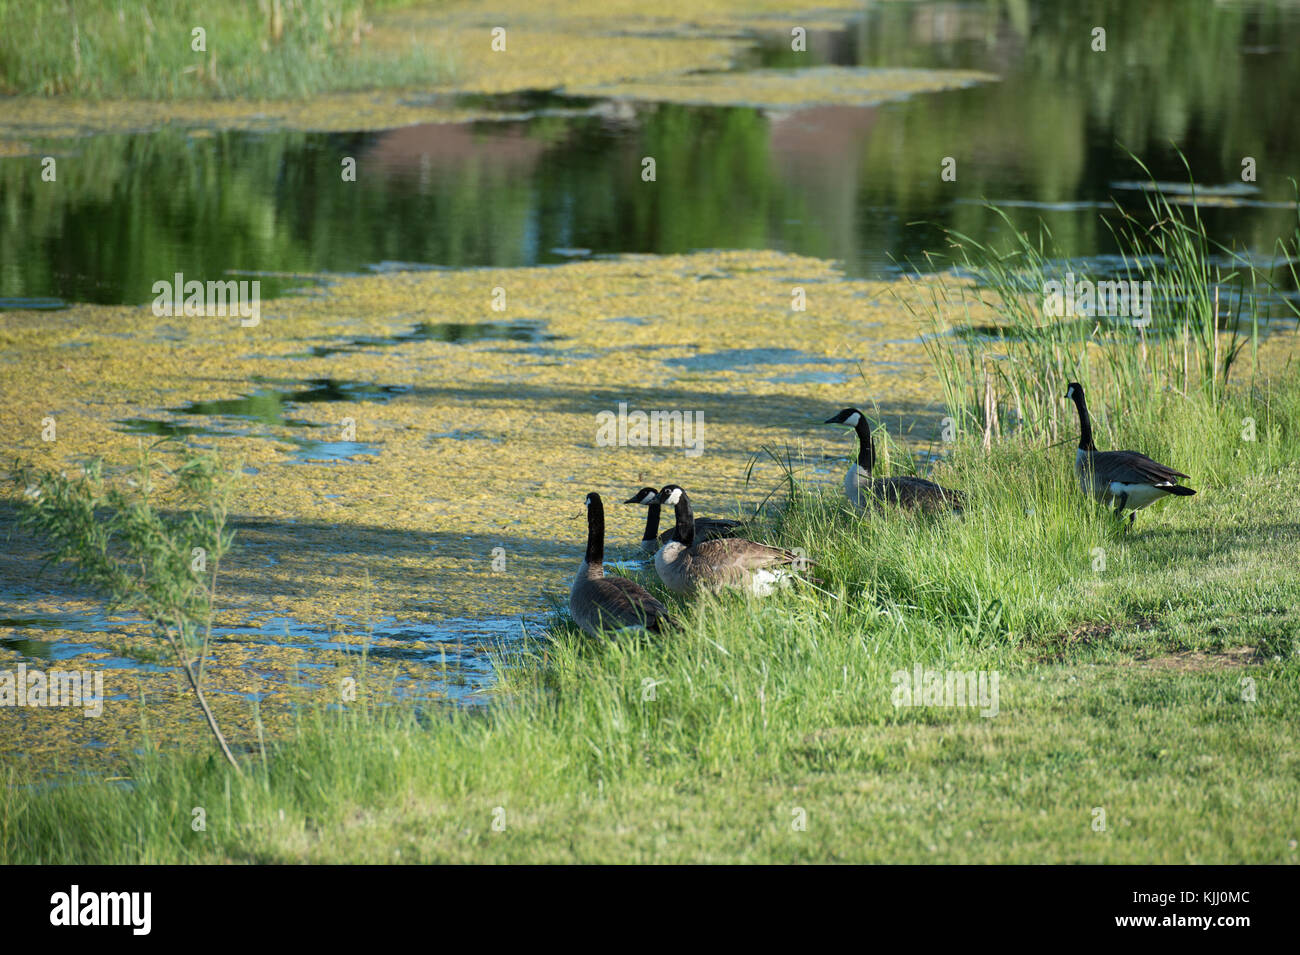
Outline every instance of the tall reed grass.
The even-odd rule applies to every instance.
[[[1242,406],[1242,392],[1229,388],[1235,376],[1247,391],[1258,387],[1258,346],[1266,328],[1264,292],[1279,288],[1278,268],[1288,269],[1293,283],[1300,252],[1300,222],[1292,236],[1279,239],[1277,263],[1267,272],[1250,258],[1207,237],[1192,186],[1189,207],[1174,202],[1152,181],[1144,194],[1144,208],[1134,212],[1116,204],[1117,217],[1105,220],[1121,252],[1116,276],[1082,276],[1095,284],[1112,281],[1151,291],[1150,300],[1141,315],[1048,314],[1049,283],[1063,281],[1066,271],[1045,225],[1035,237],[1019,231],[1002,210],[993,209],[1007,225],[1008,244],[997,246],[949,229],[955,264],[973,282],[939,284],[922,307],[905,303],[930,331],[924,344],[939,378],[945,403],[960,429],[979,436],[986,449],[996,440],[1013,437],[1039,447],[1057,444],[1074,426],[1073,412],[1062,400],[1069,381],[1084,381],[1102,414],[1102,433],[1116,439],[1116,415],[1141,416],[1145,425],[1163,419],[1174,401],[1201,404],[1200,415],[1231,418]],[[1290,317],[1300,316],[1293,298],[1276,298],[1277,307]],[[1238,372],[1248,345],[1251,365]]]

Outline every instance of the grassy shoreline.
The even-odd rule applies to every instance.
[[[0,858],[7,862],[592,861],[1296,862],[1300,744],[1293,716],[1300,704],[1300,531],[1295,429],[1285,429],[1268,452],[1211,442],[1197,498],[1144,511],[1134,532],[1125,532],[1076,494],[1066,450],[959,447],[945,479],[969,490],[973,504],[963,521],[929,521],[891,515],[855,521],[828,492],[799,485],[774,530],[784,542],[810,547],[837,599],[792,592],[755,606],[739,598],[683,607],[687,630],[674,640],[601,646],[562,623],[503,679],[511,702],[483,714],[424,715],[393,709],[303,716],[295,733],[249,760],[247,780],[229,778],[206,754],[142,756],[130,771],[130,788],[97,779],[48,790],[24,789],[12,770],[0,806]],[[970,709],[893,707],[891,673],[913,667],[1001,672],[1000,713],[986,720]],[[191,830],[192,808],[206,809],[207,831]],[[1093,570],[1096,547],[1106,548],[1106,571]],[[1096,809],[1105,810],[1106,830],[1092,830]],[[1191,420],[1174,419],[1171,433],[1190,432]],[[1284,399],[1294,409],[1300,390],[1292,383]],[[1254,681],[1255,700],[1245,700],[1243,679]],[[806,812],[807,828],[793,829],[797,809]]]
[[[154,9],[106,0],[37,4],[0,0],[0,95],[45,98],[54,109],[78,100],[122,102],[244,100],[252,105],[363,90],[490,94],[572,89],[589,96],[609,84],[662,81],[697,71],[727,69],[751,50],[760,31],[787,31],[792,21],[810,29],[835,29],[862,12],[856,0],[669,0],[650,10],[637,5],[568,0],[537,4],[508,0],[488,6],[468,0],[246,0],[213,8],[199,0],[183,0]]]

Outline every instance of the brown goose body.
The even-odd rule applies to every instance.
[[[899,476],[884,478],[874,478],[859,465],[849,471],[845,483],[845,496],[859,511],[871,504],[897,506],[925,512],[953,511],[961,513],[965,504],[965,496],[960,492],[944,488],[934,482],[914,476]]]
[[[569,604],[571,617],[583,631],[593,636],[629,629],[660,634],[678,625],[660,601],[635,582],[619,576],[605,577],[603,566],[604,515],[602,501],[597,493],[587,495],[588,535],[586,554],[572,583]]]
[[[951,511],[961,513],[965,505],[965,494],[916,476],[874,477],[872,473],[875,461],[874,443],[866,416],[854,408],[845,408],[824,423],[829,424],[845,424],[854,429],[859,439],[859,454],[857,462],[849,469],[844,482],[845,496],[856,509],[863,510],[869,505],[897,506],[923,512]]]
[[[1074,381],[1068,385],[1066,397],[1074,401],[1080,420],[1080,440],[1075,459],[1075,472],[1083,493],[1109,506],[1113,505],[1117,517],[1128,511],[1130,524],[1135,520],[1136,511],[1168,495],[1189,496],[1196,494],[1194,489],[1181,485],[1178,480],[1190,476],[1160,463],[1142,453],[1130,450],[1103,452],[1096,450],[1093,440],[1091,422],[1082,385]]]
[[[676,522],[672,538],[655,555],[656,570],[664,584],[675,593],[690,595],[702,591],[715,592],[726,589],[740,589],[755,596],[765,596],[791,583],[804,560],[791,551],[740,538],[721,538],[705,541],[695,541],[693,514],[687,494],[677,485],[668,485],[659,494],[660,503],[674,505]]]

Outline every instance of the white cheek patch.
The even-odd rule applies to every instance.
[[[671,492],[665,503],[672,505],[676,505],[680,499],[682,491],[679,488]]]
[[[855,412],[845,420],[845,424],[855,429],[861,420],[861,415]]]

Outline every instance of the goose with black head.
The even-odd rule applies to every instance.
[[[634,581],[618,576],[605,576],[603,564],[604,520],[603,501],[594,491],[586,496],[588,534],[585,555],[571,586],[569,607],[572,618],[583,631],[593,636],[629,629],[660,634],[678,625],[660,601]]]
[[[960,492],[945,488],[931,481],[914,476],[874,477],[873,472],[876,458],[871,427],[864,414],[856,408],[849,407],[843,409],[823,423],[844,425],[854,430],[858,438],[859,450],[857,461],[850,467],[844,482],[845,496],[857,510],[864,510],[869,503],[882,503],[922,511],[941,511],[948,510],[961,513],[965,504],[965,496]]]
[[[661,504],[674,507],[675,525],[673,537],[659,549],[655,557],[656,571],[666,586],[675,593],[691,595],[701,591],[715,592],[725,589],[740,589],[754,596],[766,596],[790,584],[807,564],[806,559],[790,551],[740,538],[720,538],[704,541],[696,540],[695,521],[689,498],[681,486],[670,484],[662,488],[656,500]]]
[[[662,505],[657,502],[659,492],[650,487],[644,487],[627,500],[624,504],[640,504],[647,507],[647,518],[640,546],[643,551],[651,554],[655,553],[672,538],[675,530],[675,524],[661,533],[659,531]],[[742,527],[742,521],[727,519],[696,518],[695,523],[696,540],[701,541],[734,536]]]
[[[1196,493],[1194,489],[1181,485],[1178,480],[1190,476],[1162,464],[1141,453],[1129,450],[1102,452],[1094,447],[1092,426],[1083,386],[1076,381],[1067,385],[1066,398],[1074,402],[1080,422],[1080,438],[1075,458],[1075,472],[1083,492],[1106,505],[1113,505],[1115,516],[1122,518],[1125,511],[1129,511],[1129,524],[1134,522],[1137,511],[1167,496],[1190,496]]]

